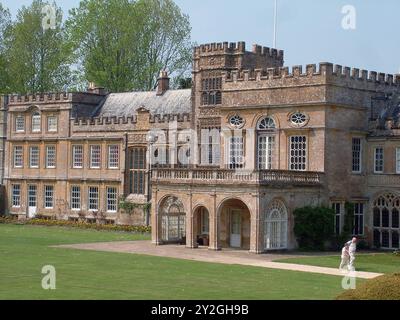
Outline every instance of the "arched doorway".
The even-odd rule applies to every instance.
[[[400,211],[400,197],[390,193],[388,193],[377,197],[373,203],[373,229],[374,227],[373,238],[374,246],[389,249],[399,249],[400,219],[399,213]]]
[[[186,216],[182,202],[178,198],[173,196],[169,196],[163,200],[159,207],[159,212],[161,219],[161,241],[165,243],[182,243],[186,242]]]
[[[264,250],[278,250],[287,249],[287,241],[288,233],[287,235],[288,216],[286,207],[282,201],[278,200],[273,200],[269,206],[264,214]]]
[[[204,207],[203,206],[197,208],[194,213],[193,226],[193,242],[195,246],[195,247],[200,246],[209,246],[209,230],[210,228],[209,223],[210,219],[209,218],[209,214],[208,210]]]
[[[219,246],[227,248],[233,248],[249,250],[250,248],[250,212],[245,203],[238,199],[228,199],[220,206],[219,213],[219,223],[218,238]]]

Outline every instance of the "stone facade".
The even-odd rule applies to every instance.
[[[225,247],[241,248],[255,253],[296,248],[293,210],[308,205],[327,205],[336,209],[335,231],[339,233],[343,225],[346,203],[354,203],[354,234],[377,246],[399,248],[400,174],[400,75],[387,75],[325,63],[289,68],[284,66],[284,52],[256,45],[247,52],[244,42],[201,45],[194,48],[192,89],[170,90],[168,75],[162,71],[156,91],[109,94],[92,86],[87,92],[56,95],[10,96],[4,106],[8,110],[4,173],[9,212],[24,218],[39,214],[67,219],[82,219],[123,224],[145,224],[151,222],[153,244],[163,244],[180,242],[191,248],[203,245],[215,250]],[[56,146],[56,166],[47,167],[47,146]],[[57,122],[57,129],[49,130],[49,117]],[[46,190],[54,193],[52,207]],[[33,125],[40,121],[40,129],[33,130]],[[126,206],[134,203],[129,212]]]

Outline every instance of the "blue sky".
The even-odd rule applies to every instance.
[[[289,66],[327,61],[353,67],[389,73],[400,73],[400,39],[399,35],[400,25],[400,0],[278,0],[279,5],[278,48],[285,50],[285,65]],[[227,41],[245,41],[249,50],[254,42],[266,46],[272,46],[273,38],[273,0],[175,0],[185,14],[190,16],[192,27],[192,40],[198,43],[220,42]],[[356,8],[357,22],[355,30],[344,30],[341,25],[343,17],[341,10],[344,5],[352,5]],[[0,0],[14,14],[21,5],[29,5],[30,0]],[[71,7],[78,6],[80,0],[65,0],[56,2],[63,7],[65,16]]]

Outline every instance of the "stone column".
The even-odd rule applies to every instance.
[[[192,194],[188,194],[189,198],[187,206],[186,219],[186,247],[189,248],[195,248],[197,247],[195,239],[194,240],[195,235],[194,226],[195,228],[194,218],[194,214],[192,206]]]
[[[160,245],[161,243],[161,233],[160,226],[161,228],[160,217],[158,211],[158,206],[157,204],[158,200],[158,196],[157,191],[154,187],[153,191],[153,195],[151,209],[151,215],[152,239],[152,243],[156,245]]]
[[[213,194],[209,196],[211,196],[213,204],[211,207],[211,211],[209,213],[209,225],[210,223],[209,232],[209,236],[210,240],[209,247],[210,250],[220,250],[220,247],[218,241],[219,220],[217,209],[216,198],[216,194]]]
[[[261,225],[262,221],[260,211],[259,198],[259,194],[257,193],[252,195],[252,201],[253,203],[252,208],[253,212],[250,212],[250,217],[251,225],[250,227],[251,231],[250,242],[250,252],[258,254],[263,252],[262,243],[262,227]]]

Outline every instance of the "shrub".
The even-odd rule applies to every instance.
[[[312,207],[308,206],[303,208],[299,208],[294,211],[295,222],[294,231],[296,237],[300,248],[308,250],[324,250],[324,243],[332,238],[334,227],[334,212],[332,209],[325,207]]]
[[[348,290],[339,295],[336,299],[339,300],[400,300],[400,273],[396,273],[394,274],[389,274],[377,277],[378,278],[371,279],[359,285],[353,290]]]

